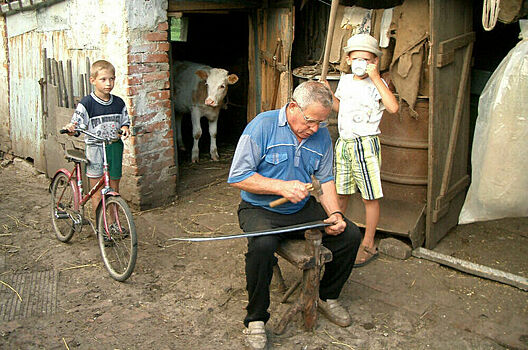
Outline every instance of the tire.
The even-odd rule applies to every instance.
[[[53,180],[51,187],[51,218],[53,226],[57,239],[63,242],[68,242],[72,237],[76,230],[76,226],[72,218],[72,214],[76,214],[74,209],[75,207],[74,184],[70,181],[68,181],[68,177],[66,173],[60,172]],[[59,212],[64,215],[68,214],[69,218],[60,218],[56,215]]]
[[[137,255],[137,235],[132,214],[125,200],[117,196],[106,197],[105,204],[105,211],[101,209],[97,219],[98,237],[99,246],[105,266],[112,278],[118,281],[123,281],[130,277],[135,266]],[[104,218],[105,214],[109,229],[107,232],[104,226]],[[115,215],[117,211],[117,221]]]

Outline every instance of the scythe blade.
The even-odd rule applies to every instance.
[[[252,237],[285,233],[303,230],[323,227],[333,225],[320,220],[306,223],[282,227],[269,230],[263,230],[244,233],[243,234],[222,236],[212,237],[202,237],[192,238],[178,237],[167,239],[170,241],[183,241],[198,242],[211,241],[232,239],[239,238]]]

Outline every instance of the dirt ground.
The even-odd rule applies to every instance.
[[[224,160],[215,163],[204,160],[200,164],[183,167],[179,195],[173,205],[134,214],[139,237],[139,250],[136,268],[130,279],[123,283],[112,280],[104,269],[94,234],[88,225],[67,244],[59,242],[52,232],[48,191],[49,179],[36,171],[24,160],[3,161],[0,172],[0,349],[243,349],[242,323],[246,301],[244,270],[245,239],[237,239],[205,243],[168,242],[169,237],[240,233],[235,212],[240,194],[225,183],[230,159],[223,154]],[[280,337],[271,331],[289,304],[280,304],[281,295],[274,284],[270,309],[272,316],[268,326],[271,349],[528,349],[528,293],[514,287],[473,276],[416,257],[401,261],[382,254],[375,262],[354,270],[341,295],[341,301],[350,311],[354,323],[345,329],[335,326],[321,316],[314,332],[304,332],[299,316]],[[528,277],[528,218],[515,218],[461,226],[454,228],[435,250],[522,276]],[[287,284],[292,284],[301,274],[281,259],[280,264]]]

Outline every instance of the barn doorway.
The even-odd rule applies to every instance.
[[[248,78],[248,56],[249,24],[248,13],[244,11],[216,11],[212,13],[181,12],[174,16],[170,16],[171,36],[180,36],[176,38],[170,38],[171,48],[171,62],[178,60],[185,60],[208,65],[215,68],[222,68],[237,75],[239,79],[237,83],[229,86],[227,97],[227,109],[221,110],[218,121],[217,143],[220,161],[212,162],[209,154],[210,140],[207,118],[201,118],[202,136],[199,141],[200,157],[199,163],[191,163],[191,151],[193,143],[192,126],[190,115],[183,116],[182,125],[182,136],[186,151],[177,150],[179,175],[178,193],[195,190],[217,181],[226,181],[228,172],[237,142],[247,122]],[[174,35],[174,25],[178,33]]]

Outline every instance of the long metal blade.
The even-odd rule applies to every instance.
[[[233,239],[237,238],[252,237],[285,233],[296,231],[323,227],[333,225],[324,222],[320,220],[296,225],[282,227],[274,229],[257,231],[234,235],[221,236],[213,237],[204,237],[192,238],[178,237],[167,239],[170,241],[183,241],[198,242],[211,241]]]

